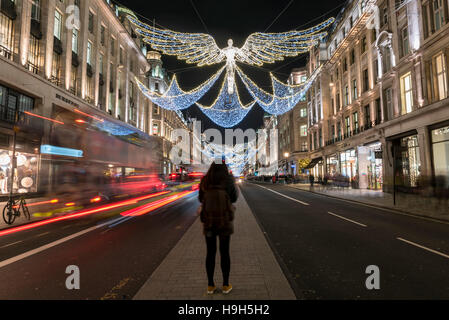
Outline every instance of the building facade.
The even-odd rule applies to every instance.
[[[308,123],[307,102],[305,98],[304,100],[299,102],[292,110],[278,117],[278,121],[279,157],[279,173],[295,175],[302,173],[300,167],[300,161],[308,158]],[[293,69],[288,80],[288,85],[299,85],[307,81],[307,72],[306,68],[296,68],[298,69]]]
[[[394,185],[401,186],[405,189],[415,188],[438,177],[444,177],[446,185],[449,174],[448,137],[449,126],[448,74],[449,22],[448,1],[424,1],[418,0],[400,1],[388,0],[378,1],[370,0],[358,1],[354,0],[342,9],[328,38],[311,51],[308,68],[311,74],[321,66],[321,71],[308,95],[310,155],[315,176],[346,177],[356,188],[392,191]]]
[[[67,125],[67,121],[77,121],[71,131],[76,133],[80,126],[90,124],[89,129],[101,130],[106,136],[100,139],[109,139],[112,135],[131,145],[123,145],[122,151],[117,151],[107,159],[99,160],[101,155],[96,156],[97,161],[112,169],[121,164],[120,173],[134,169],[122,169],[126,166],[143,169],[148,164],[161,163],[161,167],[155,170],[167,174],[176,169],[169,161],[168,156],[172,139],[171,134],[173,129],[178,127],[189,128],[180,113],[161,111],[142,95],[136,84],[136,78],[162,92],[169,80],[162,67],[162,63],[155,53],[147,52],[147,47],[132,29],[126,17],[135,14],[127,9],[106,0],[64,0],[59,1],[45,0],[0,0],[0,114],[1,165],[0,176],[1,194],[8,193],[6,180],[10,174],[14,127],[19,127],[15,144],[22,163],[26,161],[28,170],[34,178],[33,186],[28,188],[15,181],[14,192],[28,193],[41,192],[56,180],[57,171],[52,156],[42,154],[43,146],[67,145],[69,149],[80,149],[69,146],[69,140],[60,137],[70,135],[67,127],[63,129],[61,124]],[[84,153],[93,154],[95,148],[89,149],[86,142]],[[154,155],[151,160],[140,158],[141,154]],[[82,139],[73,137],[74,146]],[[143,148],[149,146],[143,153],[136,146]],[[155,156],[162,153],[163,161]],[[161,83],[159,88],[153,83]],[[129,152],[137,153],[134,157]]]

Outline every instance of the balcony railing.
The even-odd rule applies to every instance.
[[[2,56],[10,60],[13,60],[13,51],[5,47],[0,45],[0,56]]]
[[[35,74],[38,74],[39,72],[39,67],[36,65],[30,62],[28,62],[26,66],[28,70]]]

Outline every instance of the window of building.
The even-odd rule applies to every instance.
[[[365,124],[366,128],[370,128],[371,126],[371,118],[370,105],[366,105],[364,108]]]
[[[418,135],[407,137],[400,140],[400,147],[399,154],[396,156],[399,157],[399,172],[402,177],[403,181],[403,185],[411,187],[417,187],[421,172],[420,149],[418,141]]]
[[[411,74],[409,71],[408,73],[401,77],[400,79],[402,107],[402,114],[406,114],[412,112],[413,108],[413,94],[412,81]]]
[[[401,52],[402,56],[405,56],[409,54],[409,42],[408,27],[406,27],[401,30],[401,47],[402,51]]]
[[[359,127],[359,123],[358,112],[354,112],[353,115],[353,130],[356,132],[358,132]]]
[[[36,74],[38,74],[40,66],[40,40],[35,37],[32,35],[30,35],[30,41],[28,59],[28,70]]]
[[[115,39],[111,37],[111,44],[110,42],[111,47],[110,48],[111,52],[111,56],[115,56]]]
[[[355,79],[353,79],[352,89],[353,89],[352,95],[352,99],[355,100],[358,98],[357,84],[357,80]]]
[[[444,13],[443,0],[432,0],[433,8],[433,12],[434,30],[437,31],[444,25],[444,23],[445,18]]]
[[[447,99],[448,95],[447,84],[447,70],[446,66],[445,55],[441,53],[434,58],[434,62],[436,75],[436,81],[438,88],[438,94],[439,100]]]
[[[392,92],[392,88],[388,88],[384,90],[384,99],[386,111],[389,119],[392,119],[394,115],[393,105]]]
[[[90,33],[94,33],[94,14],[90,11],[89,10],[88,25],[88,29]]]
[[[389,20],[388,9],[386,5],[382,10],[382,20],[381,18],[382,27],[387,25]]]
[[[345,57],[343,61],[343,70],[345,73],[348,69],[347,58]]]
[[[363,91],[365,92],[369,90],[369,78],[368,69],[364,69],[366,70],[363,70]]]
[[[361,52],[362,54],[366,52],[367,48],[367,40],[366,36],[364,36],[361,41]]]
[[[31,3],[32,4],[31,11],[31,19],[40,22],[41,16],[40,4],[40,0],[32,0]]]
[[[61,84],[61,55],[54,52],[53,54],[52,67],[51,76],[51,80],[54,84],[59,85]]]
[[[300,136],[302,137],[306,137],[307,135],[307,125],[301,125],[300,128]]]
[[[341,140],[342,133],[341,130],[341,123],[339,120],[337,123],[337,136],[338,140]]]
[[[323,145],[322,144],[322,128],[320,128],[319,131],[319,135],[318,140],[319,138],[318,143],[320,149]]]
[[[446,126],[432,131],[432,143],[433,159],[435,174],[435,179],[437,187],[445,188],[449,188],[449,165],[448,167],[449,159],[449,127]]]
[[[153,126],[153,135],[159,135],[159,125],[156,123],[154,123]]]
[[[91,67],[92,65],[92,45],[91,41],[88,41],[87,46],[87,65],[88,63]]]
[[[349,90],[348,86],[345,87],[344,98],[344,104],[345,106],[349,105]]]
[[[105,46],[105,42],[106,34],[105,36],[106,31],[105,26],[101,25],[100,40],[102,46]]]
[[[125,64],[124,63],[124,54],[123,49],[124,48],[120,47],[119,56],[119,60],[121,65]]]
[[[337,112],[339,111],[341,107],[340,100],[340,93],[337,93],[336,98],[336,106]]]
[[[307,117],[307,109],[305,108],[301,108],[300,111],[300,117],[303,118]]]
[[[345,119],[345,133],[346,137],[350,137],[351,135],[350,121],[350,117],[348,115]]]
[[[104,58],[103,54],[100,54],[99,57],[99,73],[102,75],[104,75]]]
[[[70,90],[72,94],[77,95],[78,93],[78,78],[77,76],[78,68],[72,66],[71,71]]]
[[[352,66],[355,62],[355,49],[352,49],[350,55],[350,62]]]
[[[72,31],[72,52],[76,54],[78,54],[78,43],[79,31],[75,28],[73,28]]]
[[[86,80],[86,99],[88,103],[93,103],[94,101],[94,93],[95,89],[94,78],[92,77],[87,77]]]
[[[60,40],[61,40],[62,24],[62,14],[57,10],[55,10],[54,27],[54,37],[55,37]]]
[[[8,59],[13,59],[14,43],[14,22],[12,19],[1,13],[0,14],[0,36],[0,51],[0,55]]]
[[[307,141],[303,141],[301,144],[301,151],[303,152],[307,152],[308,150],[308,145]]]
[[[376,123],[378,124],[382,123],[382,110],[381,101],[379,97],[375,102],[376,110]]]

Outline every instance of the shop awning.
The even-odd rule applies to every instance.
[[[310,164],[306,167],[303,169],[311,169],[315,167],[319,162],[323,160],[323,158],[321,157],[317,158],[316,158],[312,160]]]

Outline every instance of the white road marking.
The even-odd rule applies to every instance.
[[[45,232],[43,233],[39,234],[35,237],[40,237],[48,234],[51,232]]]
[[[254,184],[262,188],[272,192],[288,199],[299,203],[306,206],[309,206],[309,204],[307,203],[296,199],[285,195],[270,189],[256,184]]]
[[[358,225],[363,227],[367,227],[368,226],[361,223],[355,221],[341,216],[331,212],[328,212],[328,214],[332,215],[339,218],[347,221]]]
[[[1,247],[0,246],[0,250],[2,248],[4,248],[15,245],[16,244],[23,242],[23,240],[19,240],[21,241],[18,241],[5,245]]]
[[[0,268],[4,267],[15,262],[19,261],[36,254],[56,246],[73,239],[100,228],[109,224],[111,222],[106,222],[106,223],[92,227],[71,235],[40,247],[29,251],[19,255],[0,262]]]
[[[447,255],[438,251],[434,250],[418,244],[402,238],[396,238],[400,241],[404,242],[422,249],[449,259],[449,255]]]

